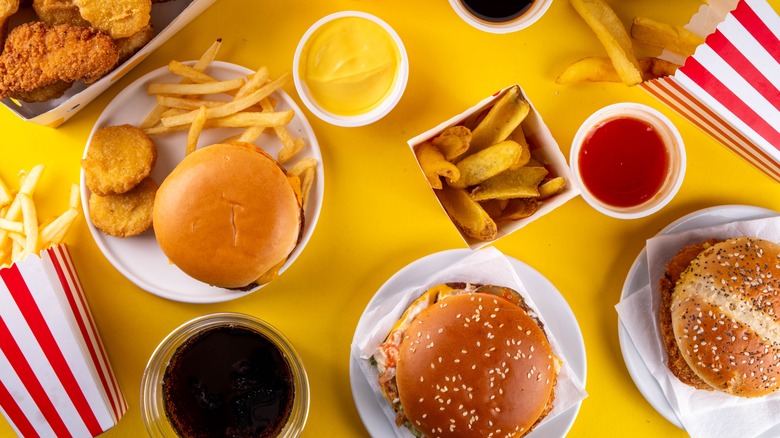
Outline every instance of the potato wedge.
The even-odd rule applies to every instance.
[[[468,194],[464,189],[457,189],[444,186],[442,190],[436,191],[440,201],[444,207],[451,219],[463,234],[478,240],[485,241],[494,240],[497,236],[497,227],[495,222],[476,201],[472,200]]]
[[[689,56],[693,55],[697,47],[704,43],[704,39],[699,36],[680,26],[660,22],[647,17],[639,17],[634,17],[631,29],[631,37],[640,42],[651,46],[666,49],[685,56]]]
[[[500,222],[514,221],[526,218],[531,216],[538,210],[540,203],[536,198],[520,198],[510,200],[508,204],[497,221]]]
[[[521,154],[518,158],[518,160],[508,169],[513,170],[524,166],[530,161],[531,155],[530,147],[528,143],[521,125],[517,125],[519,126],[509,135],[508,139],[517,143],[521,146],[522,150]]]
[[[538,188],[540,182],[544,179],[548,172],[544,167],[523,167],[515,170],[509,170],[485,181],[471,191],[471,197],[476,201],[481,201],[492,199],[532,198],[540,195]]]
[[[430,142],[424,142],[415,147],[414,151],[420,165],[431,187],[435,189],[442,189],[442,183],[440,177],[443,176],[447,178],[451,181],[455,181],[459,180],[461,175],[459,169],[453,164],[445,159],[444,155]]]
[[[480,204],[488,214],[492,218],[496,218],[500,217],[503,211],[506,207],[509,201],[509,200],[492,199],[480,202]]]
[[[570,84],[584,82],[621,82],[621,78],[614,69],[614,66],[609,58],[601,57],[588,57],[579,60],[572,64],[556,79],[556,83],[561,84]],[[644,81],[655,79],[661,77],[674,75],[678,67],[677,65],[668,61],[653,57],[645,57],[638,60]]]
[[[456,125],[447,128],[430,142],[439,149],[444,155],[447,160],[451,161],[463,154],[468,150],[472,137],[472,132],[467,127],[460,125]]]
[[[635,85],[642,82],[641,70],[637,59],[633,51],[631,40],[623,24],[609,5],[603,0],[570,0],[571,4],[594,32],[606,50],[618,74],[626,85]]]
[[[447,181],[453,188],[464,188],[478,184],[490,178],[495,176],[508,169],[518,160],[522,153],[522,147],[516,142],[509,140],[505,140],[469,156],[458,162],[456,166],[460,173],[460,179]]]
[[[587,82],[619,82],[623,81],[616,71],[610,59],[603,57],[587,57],[579,60],[568,66],[556,79],[556,84],[569,84]]]
[[[545,180],[538,186],[539,195],[538,199],[541,200],[546,199],[559,193],[565,188],[565,177],[558,177]]]
[[[518,86],[513,86],[507,90],[496,102],[493,106],[472,132],[472,136],[469,148],[469,153],[473,154],[502,141],[506,140],[510,134],[520,124],[530,111],[530,105],[523,96]]]

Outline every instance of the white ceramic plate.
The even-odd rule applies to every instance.
[[[549,281],[533,268],[513,258],[506,256],[511,265],[529,292],[540,313],[544,315],[556,315],[555,319],[547,317],[546,325],[558,342],[576,376],[585,384],[586,378],[586,359],[584,342],[580,328],[572,311],[563,297]],[[380,288],[366,307],[369,310],[377,300],[381,300],[394,292],[416,284],[418,280],[447,267],[472,254],[470,249],[458,249],[440,252],[427,256],[408,265],[395,274]],[[350,363],[350,378],[353,398],[359,414],[368,432],[374,437],[385,437],[394,436],[394,424],[389,422],[380,405],[384,400],[378,400],[361,371],[357,362],[351,356]],[[550,421],[536,428],[528,437],[564,437],[572,426],[581,406],[581,402]],[[365,311],[361,318],[360,325],[365,315]]]
[[[195,303],[213,303],[239,298],[251,292],[240,292],[211,286],[190,277],[170,263],[159,247],[152,229],[139,236],[122,239],[106,235],[97,229],[87,220],[90,231],[98,246],[112,265],[137,286],[156,295],[172,300]],[[313,130],[300,109],[289,95],[280,90],[272,95],[278,101],[277,108],[281,110],[293,109],[296,115],[287,127],[293,137],[302,137],[308,146],[285,165],[289,167],[302,158],[311,157],[318,161],[316,176],[307,205],[302,239],[279,272],[284,272],[295,260],[305,247],[313,232],[321,210],[324,188],[324,177],[321,152]],[[179,78],[168,71],[166,66],[147,74],[131,84],[115,97],[98,119],[92,131],[88,144],[97,129],[107,126],[125,124],[138,125],[155,106],[156,99],[146,93],[147,84],[159,82],[178,82]],[[158,147],[158,159],[151,176],[160,184],[184,156],[187,131],[151,137]],[[247,76],[252,70],[233,64],[215,61],[205,72],[218,79],[228,79]],[[222,129],[204,130],[199,141],[199,146],[209,145],[242,132],[241,129]],[[277,136],[262,134],[255,143],[275,157],[282,146]],[[90,193],[86,186],[83,169],[80,176],[82,206],[87,217],[89,212],[88,200]]]
[[[663,393],[661,388],[646,366],[622,323],[618,322],[619,341],[626,366],[636,386],[650,404],[665,418],[678,427],[683,427]],[[673,222],[659,232],[660,235],[683,232],[699,228],[704,228],[741,220],[757,219],[777,216],[776,212],[758,207],[739,205],[729,205],[708,208],[691,213]],[[630,296],[648,284],[649,280],[649,275],[647,271],[647,249],[643,249],[634,262],[629,271],[622,290],[621,299]]]

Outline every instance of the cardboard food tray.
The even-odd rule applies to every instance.
[[[132,57],[90,86],[86,86],[78,80],[62,97],[45,102],[33,103],[18,101],[7,98],[0,100],[7,108],[23,119],[37,124],[56,128],[66,121],[142,61],[151,53],[217,0],[172,0],[152,5],[151,23],[156,33],[155,37]],[[14,18],[11,26],[24,21],[35,19],[35,15],[30,7],[25,10],[20,10],[19,16]]]
[[[674,75],[645,82],[640,86],[775,181],[780,183],[780,79],[780,17],[765,0],[711,0],[709,5],[703,5],[685,27],[694,33],[706,38],[705,43],[697,48],[694,55],[688,57]]]
[[[571,171],[556,141],[542,119],[540,115],[521,88],[521,93],[531,107],[530,112],[521,124],[524,133],[527,139],[532,151],[538,151],[546,161],[546,166],[549,171],[548,177],[555,177],[562,176],[567,180],[563,191],[543,201],[537,211],[529,217],[520,220],[501,223],[497,223],[498,228],[497,239],[490,241],[481,241],[466,235],[453,223],[458,232],[468,247],[472,249],[478,249],[495,242],[499,239],[517,230],[552,211],[580,193],[579,189],[574,185]],[[512,85],[484,99],[469,109],[455,116],[433,128],[409,140],[408,144],[413,154],[415,146],[436,136],[448,127],[464,123],[473,117],[478,117],[483,111],[487,111]],[[432,193],[444,212],[448,214],[431,187]]]

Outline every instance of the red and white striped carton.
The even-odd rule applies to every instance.
[[[94,437],[114,426],[127,410],[127,403],[110,365],[86,300],[68,249],[64,244],[40,252],[40,257],[32,255],[0,271],[0,409],[20,437]]]
[[[705,41],[674,75],[646,82],[640,86],[774,180],[780,183],[780,17],[765,0],[711,0],[709,6],[702,6],[686,27],[693,32],[706,37]]]

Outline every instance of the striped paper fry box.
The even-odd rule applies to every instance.
[[[40,252],[40,257],[31,256],[0,271],[0,409],[20,437],[94,437],[114,426],[127,410],[127,404],[112,370],[105,350],[100,339],[69,252],[64,244]]]
[[[640,85],[646,90],[774,180],[780,183],[780,17],[765,0],[739,0],[735,5],[731,2],[712,0],[711,6],[703,6],[686,27],[696,33],[707,36],[704,44],[698,47],[694,55],[687,58],[675,75],[646,82]],[[713,29],[705,29],[714,19],[718,25]],[[729,12],[721,16],[724,5]]]

